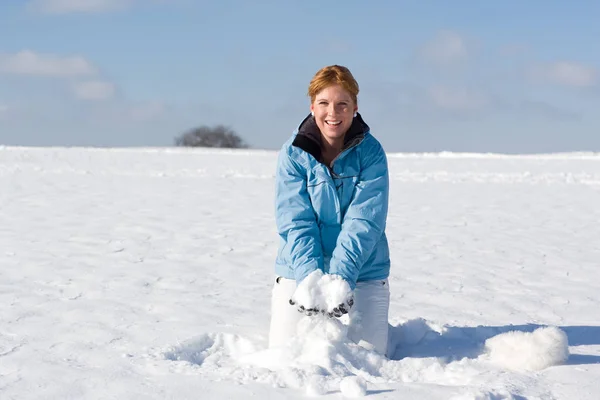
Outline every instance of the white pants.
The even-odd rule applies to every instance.
[[[390,296],[388,279],[358,282],[354,291],[354,304],[350,310],[349,316],[348,335],[350,340],[364,347],[374,350],[383,355],[387,356],[388,338],[388,316]],[[276,278],[272,293],[271,318],[269,341],[269,348],[278,347],[283,345],[296,334],[298,321],[305,315],[298,311],[296,306],[289,305],[289,301],[296,288],[296,280],[281,278]]]

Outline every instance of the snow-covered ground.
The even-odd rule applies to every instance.
[[[85,149],[0,147],[0,399],[295,399],[310,396],[337,398],[365,395],[375,399],[600,399],[600,155],[590,154],[519,156],[452,154],[390,154],[391,198],[388,231],[392,255],[390,327],[393,356],[388,360],[346,341],[343,320],[307,316],[298,326],[303,335],[292,339],[286,349],[266,350],[274,258],[278,245],[273,216],[274,151],[215,151],[199,149]]]

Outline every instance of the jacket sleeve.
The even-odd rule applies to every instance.
[[[342,222],[341,232],[338,237],[331,259],[329,273],[340,275],[349,283],[350,287],[354,290],[361,267],[371,255],[373,250],[384,232],[387,218],[389,193],[389,179],[387,159],[383,149],[379,143],[375,150],[366,156],[363,162],[359,179],[355,188],[354,195]]]
[[[317,269],[323,269],[323,258],[320,234],[316,219],[307,190],[307,176],[306,169],[300,165],[283,149],[279,154],[276,175],[276,222],[278,233],[284,240],[286,248],[286,253],[290,255],[290,262],[295,278],[298,283],[313,271]]]

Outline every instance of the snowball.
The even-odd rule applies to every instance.
[[[568,341],[567,335],[561,330],[555,327],[544,327],[537,329],[531,333],[515,331],[504,333],[488,339],[485,343],[485,347],[490,360],[493,363],[504,368],[520,371],[534,371],[561,364],[567,360],[569,356]]]
[[[328,312],[332,312],[332,310],[347,301],[352,296],[352,291],[347,281],[338,275],[329,274],[325,274],[320,270],[315,270],[300,282],[293,295],[292,300],[308,309],[315,308]]]
[[[344,378],[343,378],[340,384],[340,390],[343,396],[351,398],[356,398],[365,396],[367,392],[367,386],[365,381],[361,378],[357,376],[349,376]]]

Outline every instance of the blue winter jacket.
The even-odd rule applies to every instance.
[[[386,155],[381,145],[371,134],[368,126],[358,113],[345,137],[343,151],[331,164],[330,168],[321,162],[321,146],[320,133],[313,116],[306,117],[292,136],[282,147],[279,154],[276,175],[276,223],[280,239],[275,270],[276,275],[299,282],[316,269],[320,269],[326,273],[337,274],[346,279],[351,288],[355,288],[356,282],[388,278],[390,268],[389,249],[385,231],[388,207],[389,181]]]

